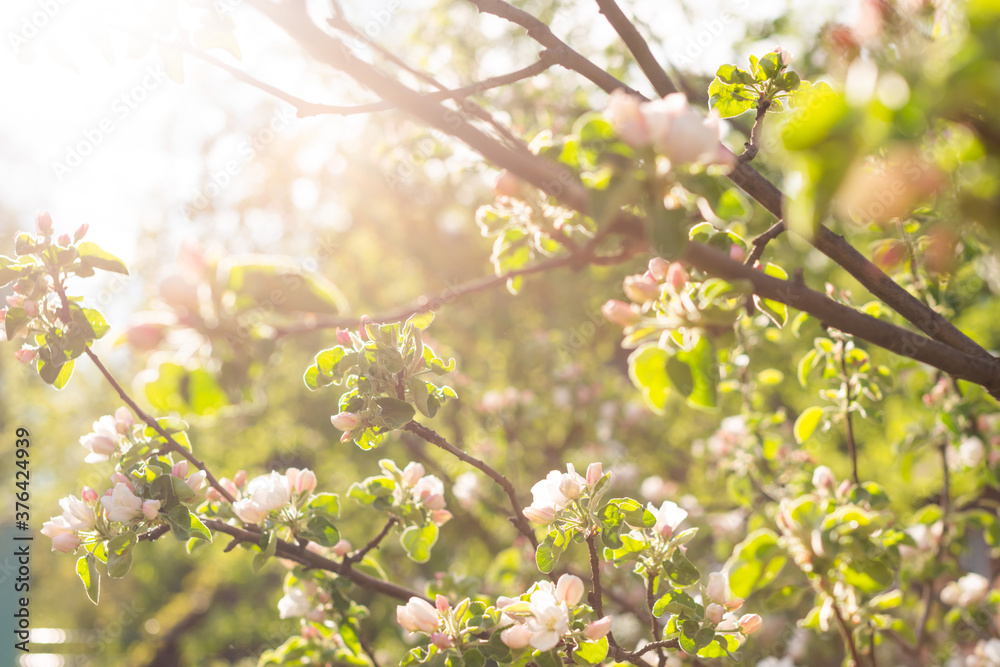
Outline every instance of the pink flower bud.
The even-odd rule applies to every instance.
[[[34,361],[37,353],[36,350],[25,348],[15,351],[15,358],[23,364],[27,365]]]
[[[422,464],[415,462],[409,462],[402,472],[402,480],[404,485],[411,488],[416,486],[419,481],[425,474],[425,469]]]
[[[157,348],[163,340],[166,334],[166,325],[157,323],[142,323],[129,328],[125,333],[126,342],[136,351],[141,352],[146,352],[151,351]]]
[[[758,631],[762,624],[762,618],[757,614],[746,614],[739,619],[739,624],[740,632],[746,636],[750,635]]]
[[[232,483],[237,487],[242,488],[246,482],[248,475],[246,471],[241,469],[235,474]]]
[[[638,275],[627,276],[623,282],[623,289],[627,297],[632,301],[636,303],[642,303],[659,297],[660,292],[660,288],[656,281],[643,275]]]
[[[72,553],[80,546],[80,540],[78,536],[75,532],[66,532],[59,534],[52,538],[53,542],[52,550],[67,553]]]
[[[569,574],[563,574],[558,578],[554,596],[557,601],[565,602],[568,607],[572,607],[579,603],[582,598],[585,591],[583,582],[579,577]]]
[[[612,299],[606,302],[601,309],[602,314],[611,322],[624,328],[635,324],[640,318],[640,313],[637,306],[633,304],[629,304],[619,300]]]
[[[142,503],[142,512],[147,520],[154,520],[158,515],[161,501],[157,500],[147,500]]]
[[[494,185],[494,194],[512,197],[517,197],[519,193],[521,182],[519,178],[508,170],[502,170],[497,176]]]
[[[130,479],[120,471],[115,471],[111,476],[111,482],[116,485],[119,484],[124,484],[131,490],[133,490],[132,484]]]
[[[98,495],[96,491],[92,488],[88,486],[83,486],[81,493],[81,499],[85,502],[89,504],[95,503],[98,499]]]
[[[84,223],[75,231],[74,236],[74,241],[80,241],[86,234],[89,229],[89,224]]]
[[[24,304],[24,308],[25,314],[29,317],[35,317],[39,314],[38,306],[37,302],[33,301],[26,301]]]
[[[58,245],[67,247],[72,243],[70,236],[67,234],[61,234],[57,240]]]
[[[666,278],[667,273],[671,266],[671,262],[659,257],[650,258],[648,265],[648,272],[656,281],[662,281]]]
[[[205,497],[208,501],[214,502],[219,502],[222,498],[221,493],[214,487],[210,487],[206,490]]]
[[[534,523],[545,525],[552,523],[555,518],[555,510],[551,507],[540,508],[533,506],[528,506],[521,512],[528,520]]]
[[[726,611],[724,606],[714,603],[710,603],[706,608],[706,617],[712,624],[717,625],[722,621]]]
[[[334,554],[340,557],[345,556],[353,550],[352,545],[349,541],[345,539],[341,539],[332,547]]]
[[[596,641],[606,636],[610,630],[612,625],[612,616],[608,615],[592,622],[585,628],[584,633],[587,638],[592,641]]]
[[[8,308],[3,308],[1,309],[0,310],[0,323],[4,322],[6,318]]]
[[[819,490],[826,492],[832,492],[836,485],[836,479],[832,471],[829,467],[821,465],[814,469],[812,480],[813,485]]]
[[[356,413],[348,412],[341,412],[341,413],[331,416],[331,422],[335,428],[348,433],[354,430],[360,422],[360,418]]]
[[[188,461],[183,459],[172,466],[171,475],[183,479],[187,477],[189,469],[189,465]]]
[[[198,492],[204,486],[207,474],[204,470],[199,470],[190,476],[187,480],[187,484],[193,491]]]
[[[453,518],[453,514],[448,509],[435,509],[430,512],[430,520],[436,525],[440,526],[446,523]]]
[[[524,648],[528,645],[532,634],[530,630],[526,625],[516,624],[501,632],[501,641],[510,648],[516,650]]]
[[[308,469],[303,469],[299,474],[295,486],[295,490],[299,493],[312,493],[315,489],[317,485],[317,479],[315,473]]]
[[[35,218],[35,222],[38,233],[48,236],[53,231],[53,222],[49,212],[37,212]]]
[[[117,432],[121,434],[125,434],[131,431],[136,423],[129,409],[123,406],[118,408],[114,414]]]
[[[593,462],[588,466],[586,474],[587,485],[592,486],[603,477],[602,462]]]
[[[358,331],[360,338],[364,341],[368,341],[370,338],[367,329],[368,325],[373,323],[373,321],[370,317],[366,315],[361,315]]]
[[[675,291],[679,291],[688,281],[689,277],[686,271],[682,265],[678,263],[671,264],[671,266],[666,277],[667,282],[673,287]]]
[[[447,612],[450,606],[447,598],[439,594],[435,597],[435,606],[438,612],[442,613]]]
[[[343,346],[349,346],[352,344],[352,340],[349,331],[342,329],[338,327],[336,330],[336,339],[338,343]]]
[[[451,639],[447,634],[440,632],[435,632],[430,635],[430,642],[440,649],[444,650],[452,648],[454,644]]]
[[[729,252],[729,257],[733,260],[742,263],[745,259],[745,253],[742,247],[735,244],[730,247]]]

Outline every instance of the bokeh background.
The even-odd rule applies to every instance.
[[[155,356],[120,342],[139,311],[162,310],[157,285],[187,271],[185,252],[220,258],[249,253],[276,254],[327,277],[348,298],[351,315],[386,312],[426,293],[445,302],[429,332],[439,354],[459,361],[451,382],[460,395],[431,424],[460,445],[506,469],[523,494],[549,469],[599,460],[615,471],[617,489],[656,503],[677,499],[712,539],[691,546],[707,561],[723,562],[747,528],[738,481],[726,487],[713,453],[739,434],[740,423],[719,421],[736,403],[707,418],[674,401],[663,416],[650,413],[628,379],[618,329],[599,316],[603,301],[620,297],[621,278],[643,265],[556,272],[527,280],[516,298],[500,288],[450,303],[453,286],[489,273],[490,244],[474,224],[475,209],[491,200],[495,171],[467,150],[393,112],[347,117],[296,118],[289,106],[192,57],[183,58],[183,84],[168,77],[161,52],[141,38],[171,4],[105,0],[10,0],[1,9],[0,254],[11,254],[15,230],[31,228],[35,210],[49,210],[60,232],[90,224],[89,238],[127,261],[130,277],[101,275],[73,287],[104,313],[113,331],[94,348],[142,402],[141,378],[162,361],[211,360],[211,352],[167,341]],[[67,555],[49,552],[45,538],[36,541],[32,562],[32,655],[20,657],[21,667],[105,665],[254,665],[261,651],[283,641],[298,623],[276,616],[284,571],[277,562],[253,576],[248,552],[223,553],[223,540],[190,556],[169,538],[137,548],[135,568],[124,580],[104,580],[100,606],[88,602]],[[188,414],[195,451],[219,476],[297,466],[315,469],[322,489],[344,493],[351,482],[377,473],[377,459],[421,460],[446,481],[455,518],[445,529],[430,563],[416,567],[391,539],[381,551],[382,564],[402,578],[452,577],[473,590],[517,591],[526,584],[512,529],[490,507],[503,499],[467,468],[399,435],[371,454],[341,443],[328,418],[337,408],[334,392],[309,393],[300,378],[315,352],[333,344],[333,330],[284,337],[268,352],[248,400],[212,415]],[[717,66],[780,46],[794,52],[803,78],[825,67],[830,50],[818,36],[831,21],[855,21],[857,2],[630,2],[659,55],[688,72],[688,84],[703,91]],[[58,511],[57,499],[88,484],[100,488],[111,471],[85,463],[78,441],[95,419],[121,405],[91,366],[81,361],[69,386],[58,393],[14,360],[12,345],[0,347],[0,425],[6,461],[19,425],[32,431],[32,521],[36,528]],[[464,2],[345,2],[345,11],[369,36],[451,87],[524,66],[536,56],[535,44]],[[235,22],[240,59],[220,49],[212,54],[304,99],[338,105],[372,101],[339,74],[312,65],[256,12],[235,0],[221,3]],[[562,133],[582,112],[604,107],[605,96],[555,68],[533,80],[483,94],[481,99],[526,140],[545,128]],[[565,40],[643,91],[641,77],[593,6],[585,2],[515,2],[549,22]],[[888,397],[882,423],[861,425],[863,469],[886,472],[893,498],[903,506],[935,486],[937,478],[914,473],[900,482],[898,450],[891,448],[909,424],[933,418]],[[406,650],[393,619],[395,602],[362,595],[380,656],[390,662]],[[751,367],[795,377],[779,331],[770,330]],[[366,541],[381,518],[346,501],[341,530],[355,545]],[[840,442],[814,441],[802,454],[846,472]],[[769,399],[792,414],[808,400],[795,383],[777,383]],[[783,248],[819,274],[832,273],[825,259],[798,248]],[[761,232],[769,222],[759,213],[747,218],[747,230]],[[915,386],[931,382],[919,369],[907,377]]]

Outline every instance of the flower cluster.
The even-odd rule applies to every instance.
[[[586,477],[579,475],[572,464],[567,464],[567,472],[563,473],[556,470],[550,471],[546,477],[534,485],[531,490],[533,498],[532,504],[523,510],[524,516],[534,523],[546,525],[555,521],[557,513],[567,508],[570,504],[586,495],[592,494],[598,482],[604,478],[601,463],[595,462],[588,466]]]
[[[705,596],[709,602],[705,609],[706,618],[716,626],[716,631],[723,632],[729,632],[738,631],[745,636],[752,634],[762,626],[762,618],[757,614],[747,614],[737,617],[734,612],[742,607],[744,600],[733,595],[729,585],[728,577],[724,573],[714,572],[709,575]]]
[[[989,581],[981,575],[976,573],[970,573],[963,576],[956,581],[949,582],[942,590],[940,595],[941,601],[948,605],[968,608],[977,606],[985,601],[989,590]]]
[[[84,462],[91,463],[108,461],[111,457],[121,453],[120,445],[127,441],[131,440],[133,436],[134,418],[127,408],[123,406],[117,409],[113,416],[106,414],[93,423],[93,431],[79,438],[80,445],[89,451]]]
[[[695,163],[732,165],[732,157],[720,144],[720,121],[717,115],[711,114],[706,118],[701,116],[690,107],[686,96],[681,93],[673,93],[661,99],[645,102],[620,89],[611,94],[605,114],[612,126],[623,141],[634,148],[652,147],[656,152],[679,164]]]
[[[52,549],[58,551],[66,553],[72,553],[80,546],[81,540],[78,532],[92,530],[97,520],[95,509],[96,502],[98,498],[96,492],[89,487],[84,487],[81,493],[82,499],[72,495],[60,499],[59,504],[64,510],[61,516],[53,517],[43,524],[42,534],[52,539],[53,543]]]
[[[403,506],[408,505],[418,506],[425,511],[429,520],[436,525],[441,526],[452,518],[452,513],[446,509],[446,501],[444,497],[444,486],[442,482],[437,476],[425,474],[425,469],[423,465],[417,462],[409,462],[400,472],[391,461],[380,461],[380,466],[387,475],[398,477],[398,483],[393,490],[392,495],[395,504]]]
[[[501,641],[511,649],[521,649],[529,646],[537,651],[549,651],[567,636],[596,641],[606,636],[611,627],[612,618],[607,616],[574,629],[570,622],[581,613],[590,613],[589,607],[578,607],[584,596],[584,585],[582,579],[573,575],[565,574],[560,577],[555,585],[548,581],[536,582],[530,590],[519,599],[499,598],[496,605],[503,613],[501,624],[504,628],[501,632]]]
[[[290,573],[286,578],[284,584],[284,594],[277,604],[280,618],[304,618],[309,621],[318,623],[323,621],[330,606],[331,599],[330,594],[320,588],[316,582],[309,580],[300,580]]]
[[[627,276],[623,282],[623,290],[630,303],[615,299],[607,301],[602,307],[602,313],[611,322],[623,328],[631,327],[639,322],[643,314],[649,311],[654,303],[666,292],[680,299],[675,307],[681,316],[686,312],[696,312],[697,308],[683,290],[689,279],[688,273],[680,263],[672,263],[660,257],[654,257],[649,261],[646,273]]]
[[[297,501],[307,498],[315,490],[317,483],[316,475],[309,469],[288,468],[284,474],[274,471],[254,478],[247,483],[247,473],[239,470],[232,481],[226,478],[220,479],[220,486],[236,499],[232,507],[233,511],[242,522],[259,525],[267,519],[271,512],[299,504]],[[218,501],[222,496],[216,489],[210,489],[206,495],[209,500]]]

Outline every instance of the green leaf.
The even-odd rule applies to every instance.
[[[793,430],[797,443],[802,444],[813,434],[823,418],[824,410],[817,406],[812,406],[801,413],[795,422]]]
[[[306,507],[314,512],[321,512],[334,519],[338,518],[340,509],[339,498],[335,493],[321,493],[314,496],[309,502]]]
[[[578,664],[591,664],[595,665],[603,663],[607,656],[609,647],[607,638],[605,637],[595,641],[581,640],[573,652],[573,660]]]
[[[71,360],[59,365],[39,359],[38,364],[38,372],[41,379],[50,384],[56,389],[62,389],[68,382],[72,375],[75,363]]]
[[[701,606],[688,594],[682,590],[674,589],[670,590],[657,600],[652,610],[653,615],[658,617],[666,613],[681,615],[695,615],[701,613]]]
[[[76,572],[84,586],[88,597],[95,605],[99,603],[100,587],[100,575],[96,565],[97,560],[93,555],[87,554],[79,558],[76,564]]]
[[[262,535],[260,545],[259,543],[260,550],[254,557],[251,564],[252,573],[257,574],[263,568],[269,558],[273,557],[276,553],[277,545],[279,540],[275,533],[267,532]]]
[[[686,396],[688,404],[693,407],[712,410],[717,407],[718,376],[715,349],[707,336],[701,335],[689,350],[682,349],[667,363],[667,372],[677,389]],[[686,371],[676,364],[675,360],[687,366]]]
[[[380,410],[377,416],[384,420],[388,427],[392,429],[398,429],[413,419],[416,413],[414,406],[398,399],[390,397],[380,397],[374,402],[379,406]]]
[[[745,86],[741,84],[727,84],[717,77],[710,85],[708,90],[710,108],[716,110],[722,118],[731,118],[747,112],[757,104],[757,95]]]
[[[423,330],[429,327],[435,317],[435,313],[432,311],[425,311],[425,312],[412,315],[411,317],[407,319],[406,324],[409,324],[417,329]]]
[[[537,547],[535,556],[536,560],[536,565],[541,573],[546,573],[551,572],[563,552],[554,548],[554,545],[557,533],[553,529]]]
[[[632,352],[629,357],[629,374],[634,385],[641,390],[644,401],[655,413],[662,414],[670,389],[670,379],[667,373],[667,363],[670,358],[669,353],[654,343],[648,343]]]
[[[4,323],[7,341],[13,340],[15,336],[31,319],[26,313],[23,308],[17,307],[9,307]]]
[[[101,339],[110,328],[102,314],[96,310],[83,307],[82,312],[86,320],[89,324],[93,331],[95,339]]]
[[[754,78],[747,72],[731,64],[727,64],[719,67],[716,75],[724,84],[738,84],[751,85],[755,83]]]
[[[80,258],[80,265],[86,269],[93,269],[95,268],[127,275],[129,274],[126,264],[120,259],[112,254],[105,251],[96,244],[87,240],[78,244],[77,248]]]
[[[108,575],[113,578],[121,578],[125,576],[131,568],[133,560],[132,550],[137,542],[136,536],[132,533],[127,533],[111,539],[107,544],[108,554],[107,561]]]
[[[669,561],[664,563],[664,570],[668,577],[677,586],[684,587],[692,585],[698,582],[701,578],[701,574],[697,567],[679,550],[675,550]]]
[[[774,580],[787,562],[787,557],[784,551],[779,547],[777,534],[767,529],[760,529],[747,536],[735,549],[727,565],[730,587],[735,596],[745,598]]]
[[[190,520],[189,535],[194,539],[198,539],[208,543],[211,543],[213,539],[211,531],[207,528],[197,515],[189,513]]]
[[[429,560],[432,548],[438,539],[439,529],[435,524],[429,522],[422,527],[414,526],[407,527],[400,536],[400,542],[410,559],[418,563],[423,563]]]
[[[238,310],[260,308],[265,304],[269,308],[281,313],[309,312],[332,315],[344,312],[347,308],[346,299],[335,285],[321,275],[303,270],[297,262],[288,258],[266,255],[246,255],[229,258],[220,264],[219,270],[229,288],[236,296],[235,306]]]
[[[342,380],[337,369],[341,361],[347,356],[348,350],[342,347],[338,346],[320,352],[316,355],[314,365],[309,367],[306,371],[303,378],[306,385],[311,391]]]

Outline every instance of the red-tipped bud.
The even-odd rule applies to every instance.
[[[53,222],[49,212],[37,212],[35,218],[36,228],[39,234],[47,236],[53,231]]]
[[[80,241],[86,234],[89,229],[89,225],[85,223],[85,224],[80,225],[74,233],[74,241]]]

